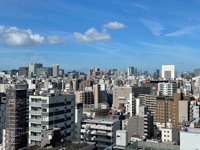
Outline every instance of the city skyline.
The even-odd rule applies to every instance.
[[[59,64],[63,69],[71,70],[75,69],[99,67],[103,69],[109,68],[125,69],[131,65],[142,70],[147,70],[152,72],[156,69],[160,69],[163,64],[172,64],[176,66],[177,71],[191,71],[195,68],[199,68],[198,51],[199,43],[194,41],[199,38],[198,32],[200,32],[200,21],[198,17],[200,13],[199,8],[200,2],[195,0],[189,1],[160,1],[156,0],[151,2],[146,0],[138,1],[133,1],[129,0],[123,1],[117,0],[103,1],[95,1],[87,0],[83,2],[76,0],[72,2],[68,0],[54,1],[45,1],[9,0],[0,0],[1,4],[0,9],[0,49],[1,57],[0,61],[1,65],[0,70],[11,69],[16,69],[31,62],[40,62],[48,66],[52,66],[52,64]],[[192,59],[192,62],[187,61]]]

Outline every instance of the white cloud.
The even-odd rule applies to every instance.
[[[162,34],[162,31],[166,28],[162,27],[164,26],[159,23],[155,21],[144,19],[140,19],[141,22],[151,31],[153,35],[158,36]]]
[[[57,36],[53,36],[45,37],[41,35],[32,33],[33,32],[29,29],[25,30],[26,29],[19,29],[16,27],[9,27],[1,26],[0,24],[0,41],[8,45],[15,46],[34,46],[38,45],[53,44],[62,44],[66,41]]]
[[[111,40],[111,36],[105,31],[107,30],[103,30],[101,33],[99,32],[94,28],[91,28],[89,29],[83,34],[76,32],[74,34],[74,38],[78,41],[86,43],[89,43],[101,41],[107,41]]]
[[[1,41],[4,42],[9,45],[26,46],[37,45],[41,45],[45,43],[45,39],[44,37],[39,35],[40,34],[33,34],[31,30],[30,29],[26,30],[19,29],[15,27],[11,27],[6,29],[5,27],[1,29],[0,38]]]
[[[184,28],[178,31],[171,33],[165,34],[166,37],[177,37],[181,36],[188,35],[192,34],[198,31],[200,31],[200,26],[199,25],[197,26],[193,26]]]
[[[66,40],[62,39],[57,36],[49,36],[47,39],[49,44],[62,44],[66,43]]]
[[[117,29],[122,29],[126,26],[125,25],[121,23],[114,21],[116,22],[110,22],[106,24],[103,25],[104,28]]]

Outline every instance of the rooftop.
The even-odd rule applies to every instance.
[[[116,119],[111,119],[99,118],[96,118],[92,119],[85,119],[81,122],[95,123],[106,124],[114,124],[112,123],[117,122],[120,120]]]

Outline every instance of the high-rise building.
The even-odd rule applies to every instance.
[[[28,76],[31,77],[37,74],[36,73],[37,68],[42,68],[43,66],[43,64],[37,63],[30,63],[28,66]]]
[[[42,137],[42,129],[60,128],[61,130],[61,137],[63,141],[67,140],[71,140],[74,139],[75,127],[75,98],[74,94],[63,95],[59,95],[51,96],[51,94],[46,94],[48,95],[38,96],[29,96],[29,139],[28,141],[29,145],[41,145]]]
[[[59,76],[63,76],[64,74],[64,69],[59,69]]]
[[[134,68],[134,74],[137,78],[138,75],[137,68]]]
[[[153,75],[154,80],[158,80],[160,76],[160,74],[159,69],[156,69]]]
[[[52,68],[53,70],[53,77],[58,77],[59,75],[59,65],[57,64],[53,64]]]
[[[20,67],[19,70],[19,72],[18,76],[28,76],[28,67]]]
[[[127,71],[128,69],[128,76],[133,76],[134,74],[134,67],[128,67]]]
[[[39,76],[41,75],[52,76],[52,68],[50,67],[39,67],[41,68],[36,68],[36,75]]]
[[[177,126],[179,123],[179,101],[183,99],[183,93],[174,93],[174,96],[169,97],[167,96],[158,96],[156,102],[156,107],[155,122],[156,122],[162,126],[165,126],[166,128],[166,124],[169,120],[171,121],[173,125]]]
[[[93,87],[94,103],[96,107],[98,104],[99,103],[101,103],[101,99],[100,90],[100,85],[98,84],[94,84]]]
[[[166,80],[175,79],[176,77],[175,66],[173,65],[162,65],[162,78]]]
[[[6,97],[6,116],[5,133],[5,137],[3,137],[5,141],[5,150],[14,150],[26,147],[27,143],[26,126],[26,110],[27,94],[27,90],[23,89],[18,89],[13,87],[8,89],[7,88]]]

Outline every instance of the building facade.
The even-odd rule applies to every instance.
[[[41,145],[42,137],[41,131],[44,129],[56,128],[60,128],[61,130],[61,134],[62,140],[70,140],[74,139],[75,127],[75,98],[74,94],[69,94],[65,95],[57,95],[33,96],[29,96],[29,141],[28,139],[29,145]]]
[[[162,65],[162,78],[166,80],[175,79],[176,77],[175,66],[173,65]]]
[[[116,131],[120,129],[120,122],[119,120],[109,119],[86,119],[82,121],[81,134],[81,139],[82,141],[86,141],[95,142],[96,144],[97,149],[100,150],[104,149],[116,143]]]
[[[158,91],[161,95],[166,96],[172,96],[177,90],[177,84],[175,83],[158,83]]]
[[[11,88],[7,89],[6,96],[6,113],[5,132],[5,137],[3,137],[5,141],[5,150],[13,150],[22,148],[26,147],[27,143],[26,124],[26,110],[27,94],[27,90],[23,89],[18,89],[13,87]]]

